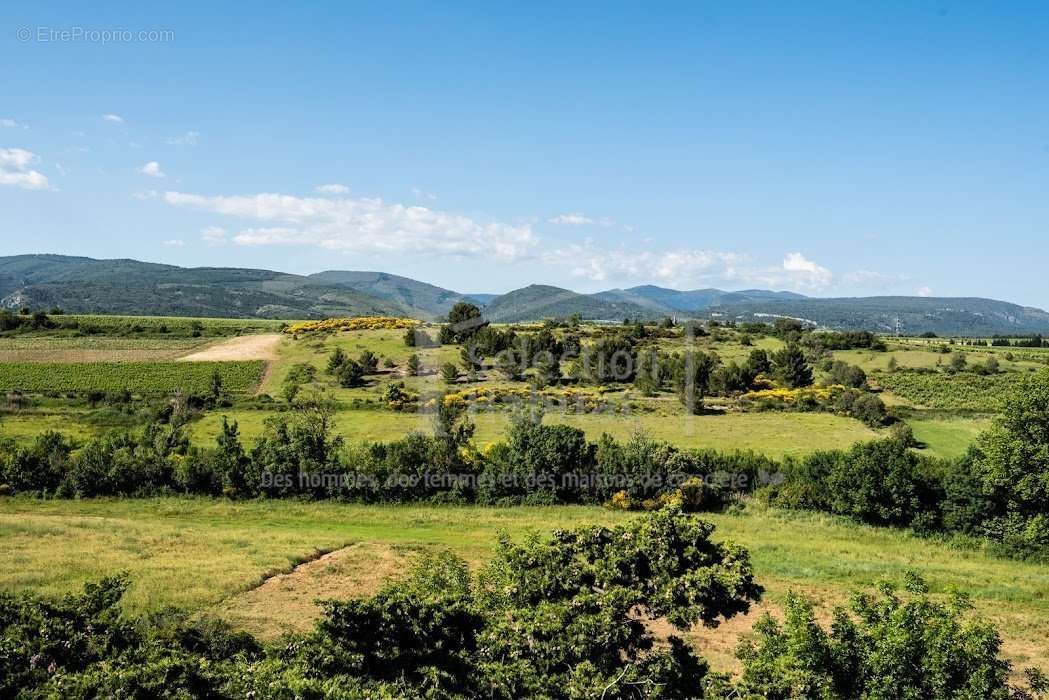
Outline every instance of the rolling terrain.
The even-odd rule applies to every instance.
[[[950,298],[895,296],[843,298],[813,298],[790,292],[761,290],[726,291],[712,288],[683,291],[650,285],[585,294],[553,286],[535,284],[500,295],[480,293],[464,294],[420,281],[383,272],[332,270],[305,276],[266,270],[234,268],[189,268],[124,259],[108,260],[55,255],[0,256],[0,307],[15,310],[60,308],[71,313],[189,316],[224,318],[303,319],[363,315],[405,316],[428,321],[441,320],[457,302],[468,301],[482,306],[485,317],[494,322],[534,321],[577,314],[586,320],[659,319],[667,316],[738,321],[769,321],[778,317],[798,318],[825,328],[893,333],[898,329],[905,335],[923,334],[973,336],[1049,334],[1049,313],[1040,309],[978,297]]]

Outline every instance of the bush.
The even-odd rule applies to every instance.
[[[825,383],[831,385],[839,385],[858,389],[867,387],[867,377],[862,368],[841,361],[835,360],[832,364],[826,378]]]
[[[807,697],[836,698],[927,698],[931,700],[952,700],[963,698],[998,700],[1020,697],[1008,684],[1009,664],[1000,657],[1001,640],[992,624],[973,616],[968,600],[956,594],[943,603],[932,600],[922,579],[910,577],[907,598],[882,585],[878,596],[857,595],[849,609],[837,608],[829,631],[817,622],[812,603],[796,595],[788,595],[783,624],[766,614],[754,627],[758,639],[743,642],[737,654],[743,665],[742,677],[736,687],[723,690],[723,697],[759,697],[774,700]]]

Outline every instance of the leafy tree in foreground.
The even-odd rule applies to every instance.
[[[818,624],[811,602],[792,594],[788,596],[783,624],[766,614],[755,626],[756,640],[744,642],[737,653],[743,664],[743,676],[737,687],[722,690],[722,697],[786,700],[796,698],[888,698],[934,700],[1001,700],[1036,697],[1042,681],[1035,676],[1031,691],[1008,687],[1009,664],[1000,657],[1001,640],[991,623],[973,618],[968,600],[955,594],[944,603],[932,601],[924,581],[911,575],[904,598],[884,584],[878,596],[862,595],[855,598],[850,609],[837,608],[830,631]]]
[[[642,617],[664,617],[680,631],[699,623],[715,626],[722,620],[747,611],[760,594],[745,549],[710,541],[712,525],[676,511],[665,511],[612,528],[588,528],[555,532],[552,539],[500,544],[494,560],[471,582],[465,563],[450,555],[423,560],[406,582],[389,586],[371,599],[327,604],[325,617],[313,634],[284,648],[236,679],[233,695],[261,697],[406,697],[569,698],[700,697],[707,667],[682,640],[672,636],[668,645],[657,647]]]
[[[953,595],[945,602],[931,599],[922,580],[912,576],[904,596],[884,586],[878,596],[859,595],[848,609],[837,609],[830,630],[817,623],[811,604],[795,595],[788,598],[784,623],[766,615],[737,653],[744,667],[738,681],[714,672],[677,636],[657,645],[647,620],[660,617],[680,631],[701,623],[710,626],[747,611],[760,595],[745,549],[711,540],[713,525],[670,508],[610,528],[586,527],[520,542],[501,541],[493,561],[472,578],[465,561],[448,553],[422,557],[408,576],[369,598],[325,602],[323,617],[312,632],[286,637],[263,650],[251,637],[216,621],[168,610],[137,621],[125,616],[119,602],[129,583],[122,576],[86,586],[83,593],[54,600],[0,593],[0,698],[236,698],[312,700],[374,698],[592,698],[829,699],[1030,700],[1047,688],[1044,676],[1030,671],[1028,689],[1008,686],[1009,664],[1000,657],[1000,640],[993,626],[975,616],[965,598]]]
[[[1002,411],[992,428],[978,438],[972,470],[982,492],[989,499],[991,511],[980,529],[1018,552],[1049,549],[1049,370],[1043,370],[1033,377],[1026,378],[1016,391],[1009,392],[1002,406]]]

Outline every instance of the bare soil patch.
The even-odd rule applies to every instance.
[[[256,334],[235,337],[215,344],[202,350],[183,356],[178,360],[195,362],[214,361],[262,360],[271,361],[276,358],[276,352],[282,338],[282,334]]]
[[[273,639],[286,632],[302,632],[310,629],[321,614],[320,600],[358,598],[372,595],[386,583],[400,577],[406,570],[414,553],[413,549],[373,543],[355,543],[300,564],[289,572],[269,576],[254,588],[226,599],[215,612],[235,625],[263,639]]]

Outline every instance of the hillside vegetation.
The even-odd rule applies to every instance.
[[[466,294],[384,272],[332,270],[306,276],[263,270],[232,268],[189,268],[127,260],[106,260],[54,255],[0,256],[0,307],[15,310],[60,308],[70,313],[191,316],[227,318],[308,319],[370,315],[401,316],[430,321],[442,320],[455,304],[469,299],[483,306],[485,318],[495,322],[520,322],[577,316],[586,320],[658,320],[666,317],[728,320],[742,322],[788,317],[833,329],[896,332],[897,319],[904,334],[966,335],[971,336],[1049,334],[1049,312],[1010,303],[980,298],[884,297],[827,299],[808,298],[795,293],[763,290],[724,291],[716,289],[678,290],[650,285],[585,294],[547,285],[535,284],[500,295],[482,293]]]

